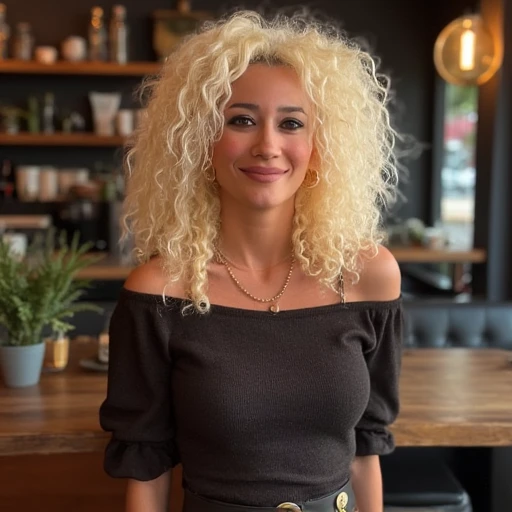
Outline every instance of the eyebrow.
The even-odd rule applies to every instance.
[[[307,115],[303,108],[299,106],[281,106],[277,108],[278,112],[291,113],[299,112]],[[259,111],[259,106],[255,104],[249,103],[234,103],[227,108],[229,109],[238,108],[242,108],[247,109],[253,111]]]

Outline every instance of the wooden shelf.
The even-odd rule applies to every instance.
[[[0,133],[0,146],[78,146],[101,147],[113,147],[122,146],[127,138],[120,136],[99,136],[92,133],[85,133],[65,133],[43,134],[34,134],[28,133],[10,134]]]
[[[391,246],[389,249],[395,257],[399,263],[482,263],[486,261],[486,251],[482,249],[459,250],[453,249],[435,250],[422,247],[397,247]]]
[[[50,227],[52,223],[52,219],[50,215],[0,215],[0,229],[45,229]]]
[[[53,64],[44,64],[34,61],[5,60],[0,62],[0,74],[22,74],[45,75],[74,75],[141,76],[156,74],[159,72],[161,65],[159,62],[131,62],[123,65],[107,62],[76,62],[58,61]]]

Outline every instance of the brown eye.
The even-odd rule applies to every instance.
[[[286,119],[288,120],[284,120],[281,124],[281,127],[287,130],[296,130],[304,127],[303,123],[295,119]]]
[[[228,121],[229,126],[230,125],[239,126],[251,126],[255,124],[253,120],[253,119],[248,116],[236,116]]]

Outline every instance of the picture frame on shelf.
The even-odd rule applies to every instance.
[[[163,62],[171,52],[175,46],[177,46],[184,37],[193,32],[205,21],[213,19],[213,13],[206,11],[192,11],[188,0],[178,0],[176,10],[159,9],[153,12],[153,18],[154,22],[153,31],[153,48],[159,60]]]

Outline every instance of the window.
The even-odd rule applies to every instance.
[[[440,221],[447,235],[451,246],[457,248],[471,248],[473,241],[474,205],[474,196],[476,176],[475,161],[478,90],[477,86],[458,86],[446,83],[445,89],[444,132],[443,153],[441,175],[441,196]]]

